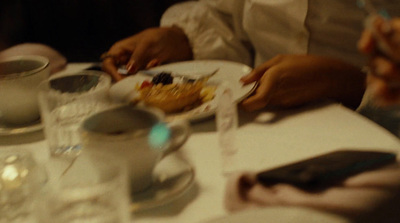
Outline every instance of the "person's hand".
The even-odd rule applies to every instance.
[[[187,37],[181,29],[177,27],[163,27],[161,28],[151,28],[143,31],[137,34],[117,42],[110,48],[108,52],[103,55],[102,69],[108,73],[117,81],[122,79],[123,77],[118,71],[118,67],[125,64],[129,74],[130,73],[134,73],[141,69],[145,69],[169,62],[175,61],[188,60],[192,58],[192,52]]]
[[[358,43],[359,50],[364,53],[373,57],[378,56],[382,56],[386,57],[396,63],[400,63],[400,18],[390,20],[386,20],[378,16],[369,18],[367,24],[367,28],[363,32]]]
[[[260,109],[267,106],[288,107],[296,106],[323,99],[331,99],[336,100],[350,107],[357,107],[363,96],[365,76],[357,68],[338,60],[320,56],[302,55],[279,55],[257,67],[250,73],[242,78],[241,81],[246,84],[259,80],[259,85],[254,94],[242,102],[242,107],[246,110],[251,111]]]
[[[370,74],[367,83],[372,92],[375,102],[381,105],[390,105],[398,103],[400,99],[400,18],[394,19],[387,21],[379,17],[371,18],[370,26],[366,29],[365,29],[358,43],[359,50],[370,57],[368,64]]]

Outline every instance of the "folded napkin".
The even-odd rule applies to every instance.
[[[256,181],[256,173],[248,172],[235,173],[228,178],[225,197],[225,206],[229,211],[234,212],[254,207],[275,206],[294,206],[307,207],[342,215],[351,218],[362,216],[367,213],[377,210],[380,206],[390,204],[390,200],[396,195],[400,194],[400,163],[396,163],[378,169],[365,172],[352,176],[344,181],[340,184],[320,191],[306,191],[291,185],[285,184],[277,184],[267,187]]]

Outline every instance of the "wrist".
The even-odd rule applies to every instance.
[[[184,31],[183,29],[178,26],[174,25],[173,24],[170,28],[171,31],[174,32],[174,36],[176,36],[176,40],[179,41],[180,49],[182,55],[181,55],[183,60],[189,60],[193,59],[193,54],[191,45],[188,37]]]
[[[352,66],[337,70],[335,76],[337,77],[335,83],[333,87],[334,90],[332,96],[331,94],[332,99],[333,99],[352,109],[356,109],[360,104],[364,94],[366,86],[366,75],[359,69]]]

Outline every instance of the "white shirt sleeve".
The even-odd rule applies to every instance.
[[[183,29],[188,38],[192,48],[194,59],[217,59],[234,61],[246,64],[251,66],[253,62],[253,58],[251,52],[251,48],[246,42],[245,36],[240,29],[240,25],[234,24],[239,16],[233,14],[242,12],[239,8],[242,1],[231,1],[232,4],[223,6],[226,1],[215,0],[209,1],[205,0],[203,1],[191,1],[177,4],[169,8],[164,14],[161,20],[161,26],[177,26]]]

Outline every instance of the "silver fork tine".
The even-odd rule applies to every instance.
[[[200,76],[200,77],[195,78],[186,76],[182,76],[180,77],[181,79],[182,80],[186,82],[193,82],[205,80],[210,78],[216,74],[219,70],[219,68],[218,68],[209,74]]]

